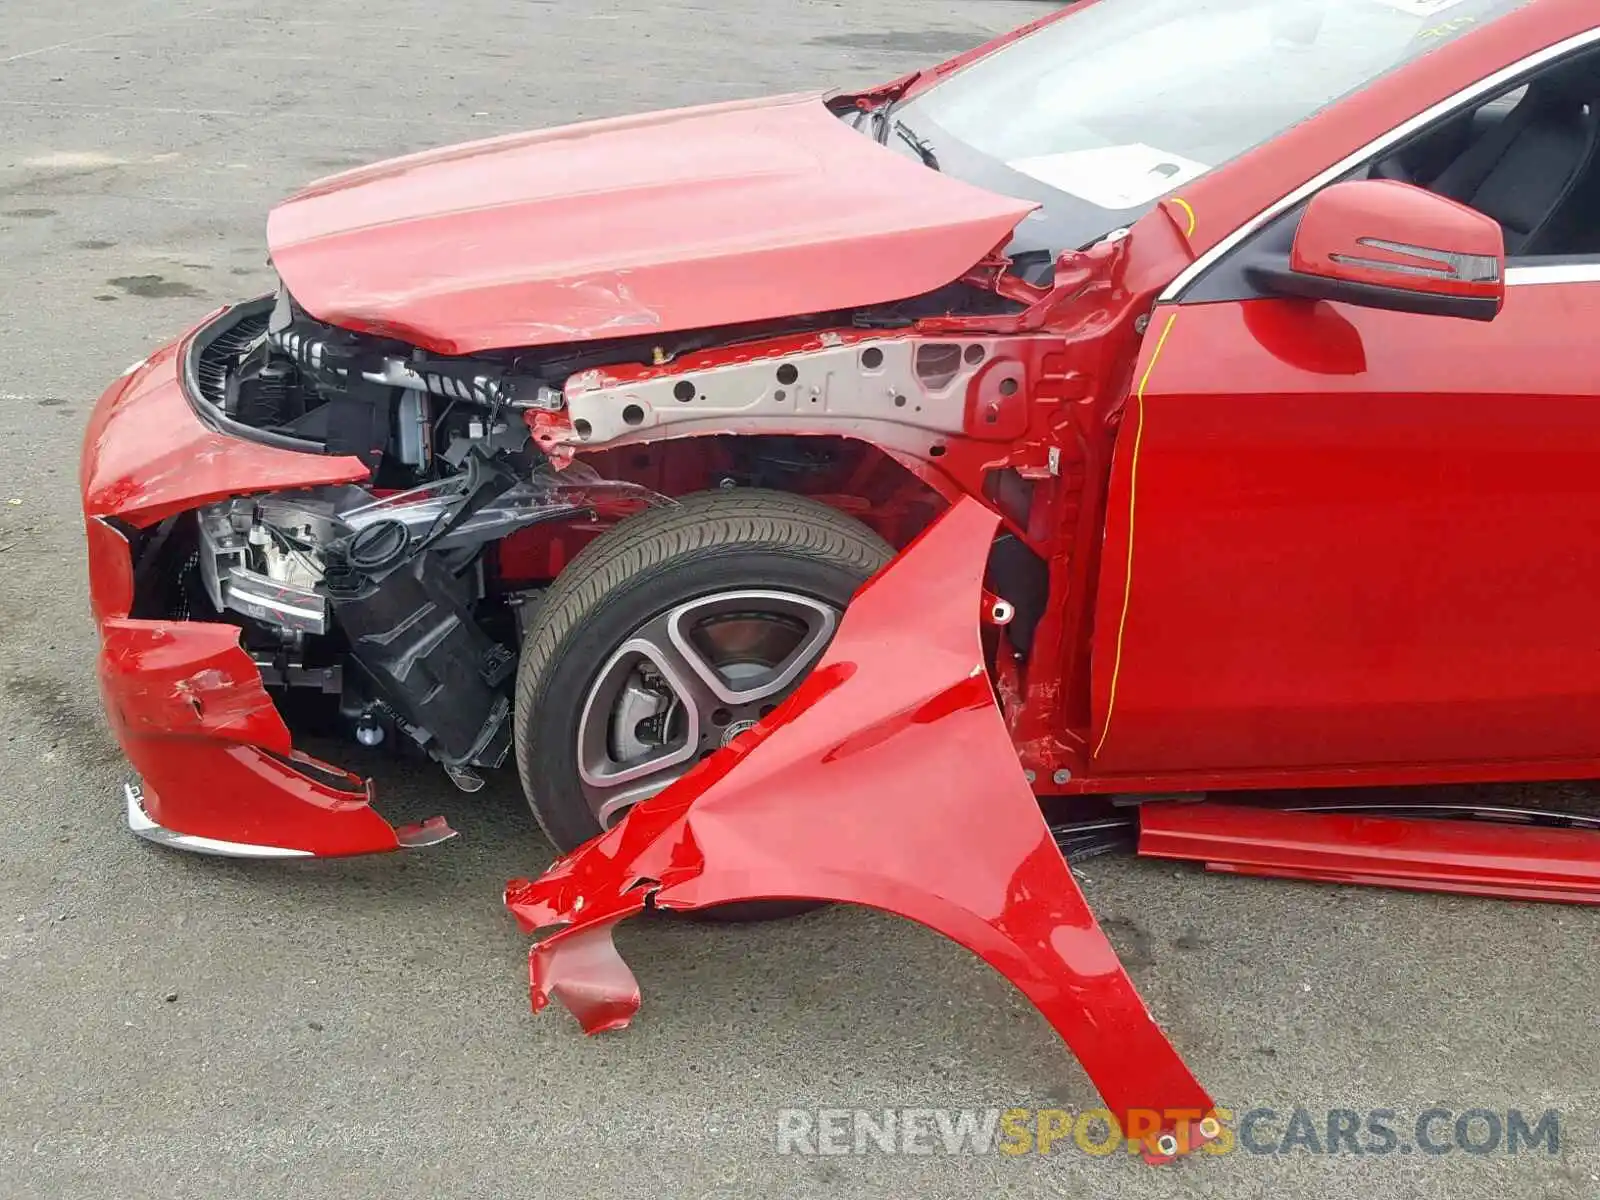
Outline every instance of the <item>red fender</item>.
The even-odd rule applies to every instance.
[[[535,944],[529,957],[533,1008],[558,998],[590,1032],[623,1027],[640,1005],[637,984],[611,943],[611,927],[647,907],[688,911],[758,899],[815,899],[868,905],[927,925],[981,956],[1024,992],[1075,1053],[1125,1132],[1144,1139],[1151,1157],[1169,1157],[1214,1136],[1213,1104],[1150,1015],[1092,914],[1047,827],[1015,754],[986,673],[978,629],[984,569],[998,520],[981,503],[959,501],[855,597],[826,656],[793,696],[766,721],[533,881],[508,885],[506,904],[526,930],[565,925]]]

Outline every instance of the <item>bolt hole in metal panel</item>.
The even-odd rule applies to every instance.
[[[964,432],[969,385],[988,368],[1003,369],[996,357],[1001,341],[992,338],[960,343],[895,339],[830,346],[777,358],[770,357],[698,369],[687,375],[659,375],[631,381],[614,381],[601,372],[583,372],[568,381],[565,391],[574,433],[588,445],[653,441],[668,436],[708,433],[819,432],[868,437],[889,449],[927,457],[941,452],[932,449],[944,436]],[[1020,366],[1005,368],[1013,393],[1020,389]]]

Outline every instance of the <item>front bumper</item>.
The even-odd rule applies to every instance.
[[[128,531],[230,496],[365,479],[366,468],[356,460],[293,452],[232,438],[202,425],[183,394],[177,368],[180,347],[173,344],[134,368],[104,393],[88,423],[80,467],[92,609],[100,637],[99,682],[111,727],[142,780],[137,803],[128,807],[134,830],[174,847],[264,857],[354,855],[425,844],[449,835],[441,820],[396,830],[373,809],[370,783],[299,753],[234,625],[219,622],[133,619],[134,569]]]
[[[124,790],[127,823],[131,832],[157,844],[212,856],[248,858],[291,858],[312,856],[308,851],[279,847],[253,845],[179,833],[157,823],[144,807],[143,787],[139,784],[125,783]]]

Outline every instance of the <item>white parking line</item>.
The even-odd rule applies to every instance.
[[[142,31],[154,25],[201,17],[215,12],[218,6],[213,5],[208,7],[115,29],[101,32],[87,37],[60,42],[0,58],[0,64],[8,63],[59,50],[73,48],[109,38]]]

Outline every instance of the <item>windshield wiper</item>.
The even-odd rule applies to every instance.
[[[936,171],[940,170],[938,159],[931,145],[926,138],[919,135],[902,121],[895,119],[892,123],[893,133],[915,150],[924,165]]]

